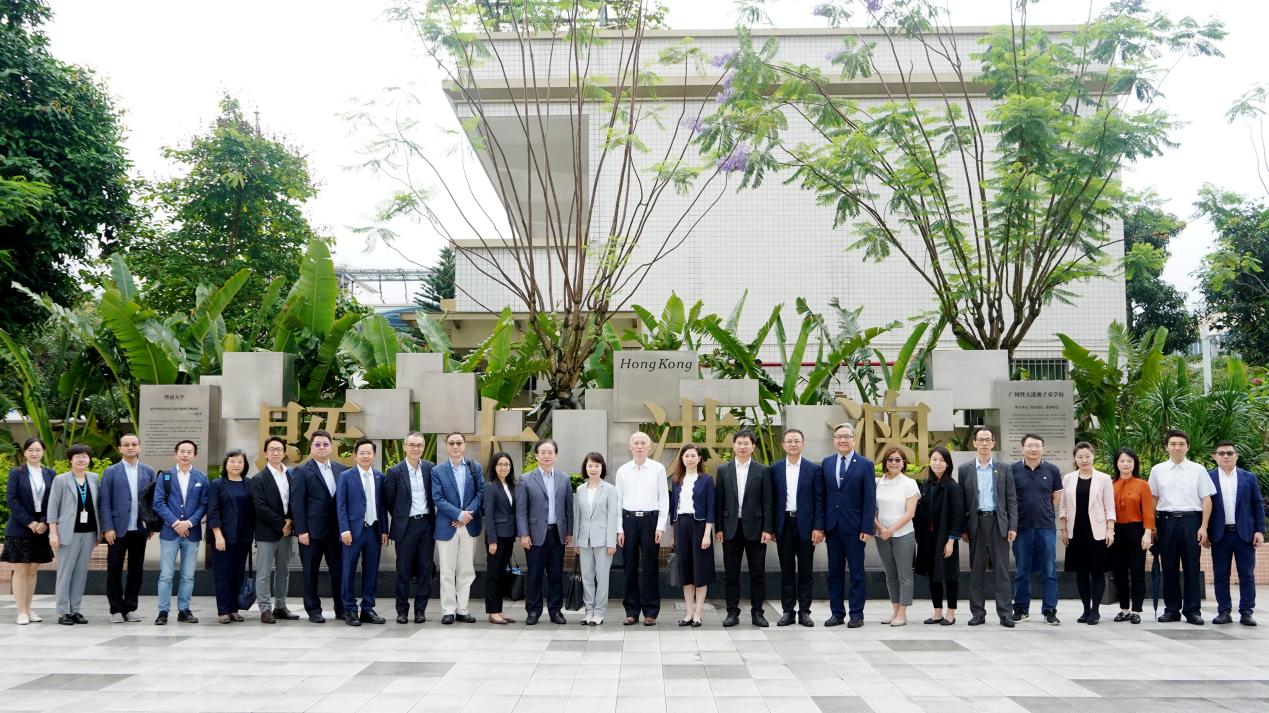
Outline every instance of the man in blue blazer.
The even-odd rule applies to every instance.
[[[875,466],[871,461],[855,451],[856,442],[853,424],[843,423],[834,430],[834,445],[838,453],[822,461],[820,478],[824,495],[823,527],[828,547],[828,583],[831,615],[824,626],[836,626],[845,623],[847,611],[843,605],[846,566],[850,571],[848,629],[863,626],[863,614],[866,597],[866,582],[864,570],[865,546],[873,531],[876,508]]]
[[[568,474],[554,468],[558,447],[553,439],[542,439],[533,447],[539,466],[517,482],[515,501],[517,530],[528,559],[528,574],[525,581],[526,625],[537,625],[543,609],[542,579],[545,572],[548,582],[548,605],[551,621],[560,625],[568,623],[561,611],[563,604],[563,570],[564,548],[572,544],[573,508],[573,491]]]
[[[431,471],[431,489],[437,512],[434,531],[440,574],[441,601],[443,612],[442,624],[448,625],[457,620],[466,623],[476,623],[469,610],[470,588],[475,578],[474,565],[474,544],[481,531],[483,507],[484,479],[480,465],[464,457],[466,446],[463,434],[451,431],[445,438],[445,446],[448,458]]]
[[[382,473],[373,469],[376,445],[371,439],[361,438],[355,443],[354,452],[356,466],[343,471],[339,476],[336,495],[336,508],[343,550],[342,557],[342,594],[346,625],[359,626],[363,623],[384,624],[385,620],[374,611],[376,597],[381,547],[388,542],[386,512],[382,489],[384,477]],[[362,568],[360,617],[354,594],[354,579],[359,560]]]
[[[107,593],[112,623],[138,622],[142,619],[136,613],[143,574],[146,543],[154,534],[140,521],[139,506],[141,493],[156,479],[155,470],[139,461],[141,446],[138,435],[126,432],[119,439],[117,444],[122,460],[105,469],[102,480],[99,508],[101,529],[107,546]],[[125,587],[123,575],[125,558],[127,562],[127,578]]]
[[[795,621],[805,627],[815,626],[810,614],[812,595],[814,547],[824,540],[824,492],[820,465],[802,457],[804,433],[797,429],[789,429],[783,433],[782,444],[787,457],[772,465],[775,532],[781,573],[781,598],[783,614],[776,626],[789,626]]]
[[[303,573],[303,592],[304,604],[310,623],[325,623],[319,592],[321,564],[324,558],[328,570],[335,615],[339,620],[345,617],[342,594],[342,546],[336,508],[337,477],[348,467],[332,459],[333,442],[330,433],[324,430],[317,430],[310,436],[310,459],[295,469],[290,496],[294,530],[297,536]]]
[[[1212,624],[1232,623],[1230,587],[1231,559],[1236,563],[1239,580],[1239,602],[1240,624],[1255,627],[1255,549],[1264,544],[1266,531],[1264,506],[1256,475],[1237,466],[1238,454],[1235,443],[1225,440],[1217,443],[1213,453],[1218,467],[1208,472],[1216,488],[1208,529],[1208,544],[1212,553],[1214,590],[1218,606],[1218,614]]]
[[[436,508],[431,496],[432,462],[422,458],[425,440],[420,431],[409,432],[404,441],[406,459],[387,470],[384,486],[385,507],[390,516],[389,539],[395,544],[397,561],[394,591],[398,624],[407,624],[409,620],[410,592],[411,579],[418,579],[414,603],[415,613],[414,622],[420,624],[426,622],[426,608],[431,592],[435,538],[434,531]]]
[[[206,513],[209,482],[206,475],[191,467],[199,446],[193,441],[185,438],[177,443],[174,452],[176,467],[160,474],[154,490],[153,509],[163,522],[160,538],[160,573],[158,583],[158,614],[154,624],[163,626],[168,622],[172,585],[178,553],[181,561],[178,600],[178,621],[184,623],[198,623],[191,610],[195,567],[202,529],[202,519]]]

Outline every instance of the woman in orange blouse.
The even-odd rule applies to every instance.
[[[1114,618],[1115,622],[1129,621],[1139,625],[1145,593],[1145,554],[1151,545],[1155,522],[1153,502],[1148,484],[1140,478],[1139,458],[1133,450],[1123,447],[1115,454],[1113,482],[1116,513],[1115,540],[1111,552],[1111,564],[1121,609],[1120,613]]]

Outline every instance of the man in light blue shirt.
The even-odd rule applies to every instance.
[[[561,611],[563,604],[563,576],[564,548],[572,545],[573,490],[567,475],[554,469],[557,452],[556,442],[544,438],[536,444],[534,450],[539,466],[518,482],[515,497],[517,531],[528,560],[528,572],[525,582],[526,625],[537,625],[543,610],[543,576],[547,579],[547,605],[551,622],[562,625],[567,623]]]
[[[1015,483],[1011,469],[994,461],[993,452],[995,441],[991,429],[981,426],[970,429],[976,452],[976,461],[962,464],[957,470],[964,497],[966,527],[962,532],[962,539],[969,543],[971,568],[970,605],[972,615],[969,626],[983,625],[986,619],[985,598],[985,585],[988,561],[992,563],[997,615],[1002,627],[1012,628],[1016,625],[1012,619],[1012,582],[1009,571],[1010,545],[1016,537],[1018,525],[1018,509]]]
[[[444,443],[448,458],[431,470],[432,496],[437,508],[435,535],[441,594],[442,624],[449,625],[455,622],[475,623],[475,618],[469,611],[470,588],[475,579],[474,562],[475,539],[481,534],[482,525],[484,481],[479,464],[465,457],[466,445],[463,434],[454,432],[446,435]]]

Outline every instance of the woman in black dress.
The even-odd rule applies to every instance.
[[[38,567],[53,560],[53,553],[48,539],[49,529],[47,522],[49,499],[55,472],[41,463],[47,448],[40,438],[28,438],[23,445],[24,463],[10,470],[7,483],[7,502],[10,514],[6,529],[6,538],[0,560],[13,564],[12,589],[17,610],[17,625],[43,621],[31,608]]]
[[[924,624],[954,625],[958,594],[958,582],[960,565],[959,540],[963,518],[963,497],[959,484],[954,480],[951,455],[946,448],[936,446],[931,453],[929,465],[921,485],[921,494],[914,519],[918,544],[916,567],[917,573],[928,577],[934,613]],[[946,613],[943,605],[946,598]]]
[[[221,477],[211,481],[208,499],[208,525],[214,537],[214,548],[211,554],[219,623],[226,624],[245,621],[239,612],[239,597],[254,536],[255,509],[246,478],[247,460],[245,452],[240,449],[233,449],[226,454],[222,463]]]
[[[1073,454],[1077,470],[1064,476],[1059,515],[1059,531],[1066,550],[1066,571],[1074,571],[1083,611],[1077,622],[1095,625],[1100,621],[1099,608],[1104,589],[1105,575],[1108,567],[1109,549],[1114,543],[1116,513],[1113,484],[1109,476],[1094,469],[1095,450],[1090,443],[1081,442],[1076,444]]]

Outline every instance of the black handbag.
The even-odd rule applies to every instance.
[[[565,608],[571,611],[581,610],[584,606],[584,587],[580,573],[575,562],[575,568],[566,585],[565,600]]]
[[[159,476],[144,487],[138,495],[138,514],[140,522],[150,531],[156,533],[161,532],[164,524],[162,517],[157,514],[153,508],[154,495]],[[165,481],[166,496],[171,497],[171,484],[170,479]]]
[[[253,558],[253,551],[249,550],[249,567],[246,575],[243,580],[238,597],[238,605],[240,611],[244,610],[248,611],[253,608],[257,600],[254,565]]]
[[[500,577],[500,587],[508,599],[514,601],[520,601],[524,599],[524,574],[513,557]]]
[[[669,586],[673,588],[678,588],[683,586],[681,573],[678,563],[678,556],[676,552],[671,552],[668,557],[666,567],[667,567],[668,581]]]

